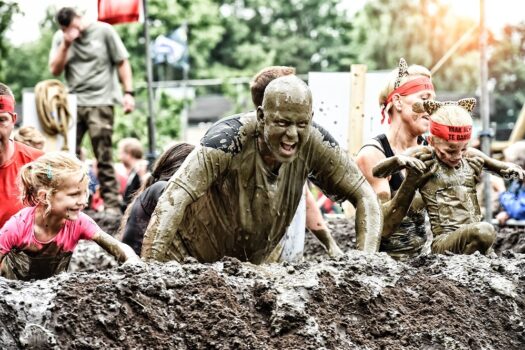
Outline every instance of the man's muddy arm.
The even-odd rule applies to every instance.
[[[147,260],[162,260],[166,252],[168,247],[172,242],[185,213],[186,208],[193,200],[189,194],[185,190],[171,182],[170,181],[164,193],[160,198],[151,219],[145,234],[143,243],[141,256]]]
[[[383,224],[383,218],[381,208],[377,197],[371,186],[365,181],[354,191],[348,200],[353,204],[356,209],[355,223],[357,239],[357,249],[370,253],[375,253],[379,250],[380,237]]]
[[[110,254],[116,258],[120,262],[132,262],[134,261],[139,262],[140,258],[136,255],[132,248],[125,244],[117,240],[113,237],[106,233],[102,231],[98,231],[93,237],[93,241],[95,242]]]

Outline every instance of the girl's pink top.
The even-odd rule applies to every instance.
[[[5,255],[15,248],[22,250],[29,246],[37,247],[38,249],[42,248],[42,243],[36,240],[34,235],[35,207],[27,207],[22,209],[10,218],[0,230],[0,253]],[[80,239],[92,240],[96,232],[100,230],[99,226],[88,216],[80,211],[79,217],[75,220],[66,220],[64,226],[52,240],[45,244],[53,242],[63,251],[72,252]]]

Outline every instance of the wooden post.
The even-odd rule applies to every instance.
[[[509,138],[509,145],[510,145],[518,141],[522,140],[525,135],[525,104],[524,104],[517,119],[514,127]]]
[[[365,101],[365,82],[367,66],[363,64],[353,64],[351,67],[351,75],[350,82],[351,86],[350,93],[350,110],[347,136],[348,140],[348,153],[351,158],[355,158],[355,156],[363,144],[363,129],[365,113],[364,109]],[[355,217],[355,208],[347,200],[341,204],[346,217],[349,219]]]
[[[351,86],[350,93],[350,111],[348,129],[348,151],[350,156],[353,157],[357,154],[363,143],[363,127],[364,123],[363,121],[365,114],[364,108],[365,102],[365,82],[367,66],[363,64],[353,64],[351,67],[351,75],[350,82]]]

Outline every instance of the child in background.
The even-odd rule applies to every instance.
[[[0,272],[3,277],[22,280],[43,279],[67,270],[73,250],[80,239],[93,240],[119,261],[140,262],[139,257],[128,247],[102,231],[94,221],[82,212],[87,200],[89,178],[83,165],[76,157],[65,152],[50,152],[23,167],[20,172],[22,199],[25,205],[30,205],[21,210],[7,221],[0,231]]]
[[[486,222],[481,222],[481,214],[475,187],[479,179],[479,173],[484,168],[501,176],[518,178],[523,181],[525,173],[523,169],[516,165],[495,160],[476,149],[467,147],[471,137],[472,121],[470,114],[475,105],[475,99],[465,99],[457,102],[448,102],[426,101],[413,104],[414,111],[420,113],[425,112],[430,115],[430,135],[428,139],[430,146],[419,146],[409,150],[406,155],[399,155],[386,159],[374,168],[374,176],[385,177],[406,167],[407,171],[418,172],[426,179],[418,185],[429,216],[434,237],[431,248],[433,253],[442,253],[471,254],[477,251],[488,254],[495,239],[495,231],[493,226]],[[423,163],[430,157],[434,158],[433,164]]]

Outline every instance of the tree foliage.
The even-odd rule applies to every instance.
[[[419,64],[431,69],[446,52],[451,47],[471,28],[477,25],[472,19],[461,17],[452,12],[448,5],[444,4],[438,0],[401,0],[393,2],[386,0],[372,0],[367,3],[362,10],[357,13],[354,19],[354,29],[352,36],[355,53],[360,63],[366,63],[369,70],[384,69],[392,69],[396,67],[400,57],[404,57],[409,64]],[[478,31],[476,30],[473,34],[445,64],[434,77],[436,87],[440,90],[474,91],[478,83],[477,71],[479,66]]]
[[[369,71],[395,68],[400,57],[405,57],[409,64],[419,64],[432,68],[451,46],[476,24],[474,20],[457,14],[439,0],[370,0],[353,18],[348,14],[341,0],[166,0],[148,0],[149,25],[152,42],[159,34],[168,35],[184,23],[188,25],[188,38],[191,70],[189,78],[225,78],[252,75],[266,65],[288,65],[296,67],[298,73],[304,74],[310,71],[349,71],[351,63],[366,63]],[[525,98],[522,88],[525,82],[525,25],[508,26],[501,39],[490,38],[491,52],[490,75],[495,83],[495,100],[498,120],[514,120]],[[19,97],[22,87],[32,87],[39,81],[50,77],[47,63],[51,38],[55,28],[52,19],[53,12],[49,12],[41,27],[41,38],[37,41],[13,47],[0,35],[0,77],[11,85]],[[146,89],[145,41],[141,22],[115,26],[130,53],[137,95],[137,111],[129,116],[118,115],[116,125],[116,140],[133,133],[146,141]],[[434,76],[436,89],[474,93],[479,86],[479,34],[477,29]],[[156,97],[157,135],[168,135],[165,140],[179,134],[179,118],[183,102],[167,95]],[[234,87],[226,83],[222,86],[197,88],[197,93],[223,93],[234,97],[242,110],[250,105],[249,92],[246,85]],[[18,11],[16,4],[0,0],[0,34],[3,34],[11,22],[12,15]],[[156,79],[182,79],[182,70],[178,68],[157,66],[154,70]]]
[[[5,74],[7,65],[5,59],[7,57],[10,46],[6,42],[5,37],[5,33],[8,29],[12,22],[12,19],[15,14],[20,12],[18,5],[14,2],[0,0],[0,81],[5,81]]]
[[[494,90],[495,112],[491,118],[500,123],[511,123],[515,121],[522,107],[525,103],[525,22],[515,25],[509,25],[504,28],[502,37],[496,42],[489,65],[489,69],[490,77],[494,84]]]

